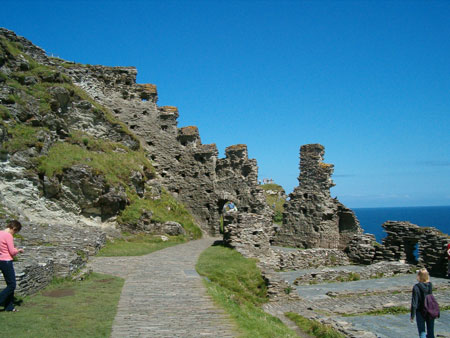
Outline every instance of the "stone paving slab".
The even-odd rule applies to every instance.
[[[164,249],[144,256],[134,257],[97,257],[90,264],[94,271],[116,275],[125,278],[125,282],[118,306],[118,311],[113,324],[111,337],[233,337],[237,336],[234,326],[226,313],[215,305],[207,293],[201,277],[196,273],[195,266],[200,253],[213,243],[214,239],[210,238],[193,241]]]
[[[400,276],[384,278],[344,282],[328,283],[308,285],[301,285],[297,286],[293,285],[300,297],[307,299],[323,299],[329,297],[325,294],[328,292],[334,292],[338,293],[347,292],[362,292],[366,291],[371,292],[379,292],[391,290],[395,291],[404,290],[412,290],[413,285],[417,282],[415,274],[409,274]],[[430,278],[435,288],[441,285],[449,285],[449,280],[441,278]],[[280,273],[286,281],[292,284],[296,277],[291,273]]]
[[[336,319],[340,321],[344,321],[352,323],[353,327],[363,330],[375,332],[378,338],[383,338],[418,337],[417,326],[415,322],[411,323],[409,319],[409,314],[404,314],[402,315],[365,316],[345,317],[337,317]],[[450,337],[450,311],[441,312],[441,317],[435,321],[435,336],[440,337]]]
[[[281,301],[270,303],[264,306],[266,311],[281,318],[282,314],[289,311],[297,313],[311,319],[318,320],[326,324],[332,324],[347,336],[363,338],[376,337],[389,337],[398,338],[418,336],[416,325],[410,323],[408,314],[398,315],[364,316],[345,317],[341,314],[356,314],[374,310],[379,310],[386,307],[397,306],[409,307],[411,300],[411,292],[413,285],[417,282],[415,274],[402,275],[386,278],[363,280],[348,282],[325,283],[319,284],[294,286],[293,281],[302,273],[314,271],[312,268],[296,271],[280,272],[281,278],[290,283],[303,300],[286,302]],[[450,305],[450,285],[449,280],[440,278],[431,278],[435,295],[440,305],[445,306]],[[446,311],[436,323],[437,337],[450,337],[450,312]],[[333,297],[328,296],[329,291],[333,293]],[[339,267],[339,269],[347,269],[350,267]]]

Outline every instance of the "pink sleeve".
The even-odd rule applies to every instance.
[[[17,255],[18,251],[14,246],[13,236],[11,235],[6,237],[6,242],[8,249],[9,252],[12,257],[16,255]]]

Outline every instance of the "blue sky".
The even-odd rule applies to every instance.
[[[179,126],[198,125],[203,143],[216,143],[222,157],[226,146],[239,143],[247,144],[251,158],[258,159],[260,178],[272,178],[289,192],[298,184],[299,146],[309,143],[321,143],[326,147],[325,162],[335,164],[333,195],[350,207],[450,205],[450,19],[450,1],[229,1],[33,1],[3,0],[1,4],[0,25],[25,37],[55,56],[82,63],[138,67],[138,83],[154,83],[158,86],[159,105],[175,105],[180,111]]]

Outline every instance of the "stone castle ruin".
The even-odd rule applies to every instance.
[[[75,164],[53,178],[32,168],[38,157],[45,156],[52,145],[68,138],[72,130],[81,131],[93,138],[113,141],[133,150],[142,150],[155,169],[142,168],[131,173],[129,189],[138,196],[157,196],[164,189],[186,206],[205,235],[219,235],[223,216],[223,241],[246,256],[259,258],[272,295],[280,295],[286,285],[271,274],[275,270],[351,264],[351,260],[362,265],[384,261],[402,261],[416,264],[412,252],[418,244],[420,255],[418,263],[427,266],[435,274],[442,270],[444,255],[440,250],[448,238],[436,231],[404,223],[385,223],[387,237],[382,245],[376,245],[373,236],[364,233],[353,211],[331,196],[333,165],[323,163],[324,147],[319,144],[303,145],[300,149],[300,165],[299,186],[294,189],[285,205],[282,226],[272,223],[273,210],[267,205],[264,193],[258,182],[258,167],[255,159],[249,159],[247,146],[242,143],[225,148],[225,158],[219,158],[216,144],[203,144],[197,126],[178,127],[179,112],[175,106],[157,106],[158,95],[156,85],[136,83],[137,70],[133,67],[114,67],[83,65],[48,57],[43,50],[8,30],[0,28],[0,96],[2,123],[0,127],[0,140],[2,147],[9,139],[7,124],[13,120],[20,124],[40,128],[35,146],[14,153],[3,150],[0,155],[0,205],[21,215],[31,225],[23,233],[30,245],[26,266],[18,263],[19,286],[29,294],[46,285],[54,275],[63,276],[82,268],[88,260],[106,241],[105,231],[115,226],[115,220],[129,202],[124,188],[109,186],[104,178],[88,165]],[[27,89],[38,83],[47,83],[49,106],[41,112],[42,101],[8,84],[11,77]],[[143,212],[137,229],[156,233],[181,232],[175,224],[164,224],[152,229],[151,212]],[[224,213],[224,204],[233,200],[239,211],[234,213]],[[52,71],[28,74],[33,62]],[[20,53],[15,55],[7,51],[6,44],[21,45]],[[110,119],[98,107],[105,107],[114,116]],[[16,104],[15,97],[24,101],[23,105]],[[39,237],[46,235],[45,246]],[[80,87],[86,94],[77,93]]]
[[[229,200],[234,201],[243,210],[261,213],[271,213],[266,203],[262,189],[257,185],[258,170],[256,160],[248,158],[247,146],[242,144],[230,146],[225,151],[225,158],[218,159],[218,150],[215,144],[202,144],[198,128],[194,126],[178,128],[177,121],[179,115],[178,108],[171,106],[157,106],[157,90],[154,84],[136,84],[137,69],[130,67],[114,67],[94,66],[87,69],[83,66],[74,64],[67,72],[77,85],[81,87],[99,102],[110,109],[118,119],[124,122],[141,141],[141,145],[149,155],[153,165],[159,174],[160,184],[186,205],[204,231],[212,235],[218,234],[223,205]]]
[[[344,249],[348,243],[353,234],[363,233],[358,220],[352,210],[348,209],[335,198],[330,197],[330,188],[335,185],[331,178],[335,166],[323,162],[324,148],[321,144],[308,144],[300,147],[300,174],[298,178],[299,184],[289,196],[290,200],[286,202],[282,225],[274,238],[273,244],[303,248],[335,248]]]

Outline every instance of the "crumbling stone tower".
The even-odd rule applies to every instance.
[[[344,249],[354,233],[363,233],[358,221],[352,210],[348,209],[335,198],[330,197],[330,188],[334,186],[331,176],[334,170],[334,165],[323,163],[324,147],[319,144],[308,144],[300,147],[300,165],[299,186],[289,195],[290,199],[284,205],[283,223],[275,237],[274,244],[305,248],[335,248]]]

